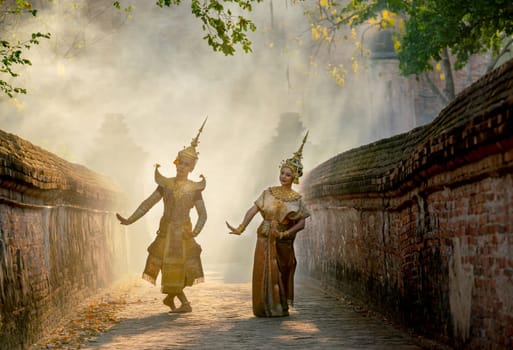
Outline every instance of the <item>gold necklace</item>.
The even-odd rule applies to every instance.
[[[302,196],[300,194],[291,189],[288,189],[278,186],[274,187],[271,187],[270,190],[271,194],[278,199],[285,201],[293,201],[298,199]]]

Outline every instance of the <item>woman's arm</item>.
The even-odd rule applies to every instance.
[[[276,238],[280,238],[293,237],[300,231],[304,229],[305,225],[305,218],[301,218],[291,227],[287,230],[283,231],[279,231],[275,230],[273,234]]]
[[[254,204],[246,213],[241,224],[236,228],[232,227],[227,221],[226,224],[230,231],[229,233],[232,234],[240,235],[245,229],[249,224],[253,218],[258,212],[258,207]]]
[[[121,216],[120,214],[116,213],[116,216],[122,225],[129,225],[136,221],[152,208],[162,197],[158,187],[147,199],[143,201],[130,217],[127,219]]]

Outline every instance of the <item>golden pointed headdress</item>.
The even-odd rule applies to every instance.
[[[283,167],[287,167],[291,169],[294,173],[294,183],[297,184],[299,183],[299,179],[303,174],[303,166],[301,162],[303,149],[305,143],[307,139],[308,134],[308,130],[304,137],[301,145],[298,150],[293,154],[292,158],[287,159],[283,161],[282,162],[280,166],[282,168]]]
[[[192,140],[190,146],[186,147],[182,150],[178,152],[178,157],[186,157],[192,159],[196,162],[198,159],[198,154],[199,154],[196,150],[197,145],[198,147],[199,141],[199,137],[208,118],[208,116],[207,116],[204,121],[203,123],[198,131],[197,135]]]

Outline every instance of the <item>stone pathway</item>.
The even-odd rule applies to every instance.
[[[186,289],[186,293],[193,307],[193,312],[188,314],[169,314],[166,306],[162,304],[163,296],[157,288],[142,280],[133,287],[128,298],[128,305],[119,311],[120,322],[94,339],[82,345],[81,349],[153,349],[314,349],[377,349],[410,350],[435,347],[424,344],[417,338],[392,326],[382,319],[357,308],[349,302],[329,296],[312,286],[307,280],[299,278],[296,284],[296,301],[289,317],[281,318],[257,318],[253,316],[251,305],[251,283],[226,283],[217,271],[206,271],[206,282]]]

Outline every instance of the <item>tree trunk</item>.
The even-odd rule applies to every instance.
[[[452,72],[452,68],[449,55],[449,51],[447,47],[443,49],[442,58],[442,69],[445,75],[445,83],[444,94],[446,98],[450,101],[454,99],[456,94],[455,89],[454,80]]]

